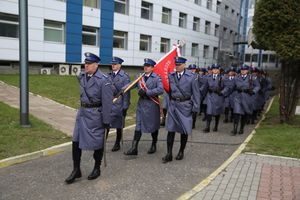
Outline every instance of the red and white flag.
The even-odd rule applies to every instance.
[[[180,56],[180,52],[179,45],[173,45],[173,48],[163,57],[159,60],[155,66],[153,71],[161,77],[164,88],[166,92],[169,92],[169,82],[168,77],[169,73],[173,72],[175,67],[175,57]]]

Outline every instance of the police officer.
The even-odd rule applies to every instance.
[[[244,127],[246,123],[247,119],[247,115],[251,115],[253,110],[253,103],[251,97],[253,95],[259,91],[260,89],[259,83],[257,79],[255,81],[253,78],[249,73],[249,66],[245,65],[242,65],[240,69],[241,70],[241,74],[237,76],[234,80],[234,87],[236,91],[236,95],[234,97],[234,121],[232,135],[236,135],[237,133],[238,125],[240,120],[240,127],[239,134],[243,134],[244,132]]]
[[[210,125],[212,120],[212,116],[216,117],[215,118],[215,125],[213,131],[218,131],[218,128],[220,116],[224,111],[224,97],[228,95],[230,91],[230,88],[226,87],[225,87],[223,78],[220,74],[220,66],[217,64],[213,64],[211,67],[212,71],[212,74],[207,77],[207,92],[208,90],[207,97],[207,115],[206,126],[204,130],[202,130],[206,133],[210,132]]]
[[[100,59],[97,55],[90,53],[85,53],[85,71],[80,73],[79,77],[80,91],[80,98],[81,106],[78,111],[73,135],[72,146],[73,170],[69,177],[64,181],[69,184],[73,183],[75,179],[81,177],[80,163],[82,150],[95,150],[93,155],[95,162],[93,170],[88,177],[89,180],[95,179],[100,176],[100,168],[103,152],[105,133],[105,129],[109,127],[110,121],[110,114],[112,106],[113,93],[114,89],[108,76],[107,76],[98,69],[98,64]]]
[[[188,70],[190,71],[197,76],[197,79],[199,83],[197,84],[200,84],[199,80],[200,80],[198,76],[200,76],[196,73],[197,67],[195,64],[190,64],[187,69]],[[195,126],[197,117],[197,113],[195,111],[192,116],[193,121],[192,125],[192,129],[195,129]],[[200,91],[200,86],[199,89]]]
[[[170,94],[169,92],[170,100],[168,107],[167,121],[166,128],[168,132],[167,139],[167,153],[162,159],[164,164],[173,160],[172,151],[174,141],[175,132],[181,133],[181,142],[180,149],[176,157],[176,160],[182,160],[184,156],[184,151],[188,138],[188,134],[192,134],[192,117],[193,113],[199,112],[200,97],[197,76],[190,71],[185,69],[186,63],[186,59],[182,57],[176,57],[175,60],[176,68],[176,72],[169,73]]]
[[[122,137],[122,133],[128,108],[130,104],[130,92],[125,92],[113,105],[111,115],[111,122],[110,127],[112,128],[116,128],[116,140],[114,145],[112,149],[113,152],[119,150],[120,148],[120,142]],[[130,83],[130,78],[128,74],[124,72],[121,68],[121,64],[125,61],[124,60],[118,57],[113,57],[111,64],[112,64],[112,71],[108,74],[110,77],[116,89],[116,94],[120,93],[121,92],[123,87]]]
[[[150,148],[147,153],[152,154],[156,152],[156,146],[158,134],[158,131],[160,127],[160,111],[159,100],[158,96],[163,94],[164,90],[161,79],[158,75],[153,72],[153,69],[156,64],[157,63],[151,59],[147,58],[144,61],[144,75],[141,79],[137,85],[139,98],[136,111],[136,126],[132,146],[124,155],[138,155],[138,144],[140,140],[142,133],[151,133],[152,139],[152,143]]]
[[[231,112],[231,115],[230,120],[231,118],[232,120],[233,114],[233,97],[235,93],[233,91],[229,96],[225,97],[225,104],[224,102],[225,110],[224,112],[225,116],[224,123],[228,123],[229,122],[229,112]],[[235,74],[235,69],[234,67],[230,67],[226,72],[227,72],[225,76],[224,77],[224,83],[225,87],[229,87],[229,88],[233,89]]]

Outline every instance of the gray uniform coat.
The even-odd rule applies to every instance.
[[[159,129],[160,127],[160,106],[148,98],[151,97],[157,97],[162,94],[163,94],[164,90],[161,79],[157,74],[153,73],[151,73],[151,74],[146,82],[146,87],[149,89],[146,91],[147,97],[146,98],[140,97],[137,104],[136,113],[136,131],[140,131],[143,133],[151,133]],[[138,83],[136,88],[140,89],[140,84]]]
[[[254,91],[254,93],[256,93],[260,90],[260,86],[259,85],[258,80],[253,80],[251,76],[252,75],[247,75],[247,77],[245,79],[240,75],[234,79],[235,84],[234,85],[237,92],[235,96],[234,97],[234,113],[243,115],[246,114],[252,114],[253,110],[253,105],[251,96],[249,93],[243,91],[250,89]],[[244,92],[240,92],[237,90],[244,90],[242,91]]]
[[[123,110],[127,110],[130,104],[130,92],[127,92],[119,98],[113,105],[112,107],[111,118],[111,128],[123,128],[124,126],[123,121]],[[115,73],[111,72],[108,74],[110,77],[114,86],[115,86],[116,90],[116,94],[118,94],[123,88],[125,86],[129,83],[130,83],[130,78],[128,74],[126,73],[121,69],[120,69],[118,73],[114,76],[114,74]]]
[[[80,101],[88,104],[97,103],[101,102],[102,106],[95,108],[86,108],[80,107],[77,114],[73,136],[73,142],[79,142],[79,148],[85,150],[95,150],[103,148],[103,143],[105,131],[103,124],[110,124],[110,116],[111,111],[114,88],[108,76],[104,74],[98,69],[97,72],[92,76],[88,82],[87,81],[85,72],[83,72],[79,75],[80,93]]]
[[[207,98],[207,113],[208,115],[212,115],[214,116],[222,114],[224,111],[224,100],[225,96],[229,95],[230,91],[230,88],[225,86],[224,83],[224,79],[222,76],[218,75],[216,79],[214,81],[213,76],[212,74],[208,76],[207,81],[207,91],[208,89]]]
[[[224,78],[224,85],[232,90],[234,86],[234,76],[231,76],[231,77],[227,75],[225,75]],[[230,108],[232,104],[231,101],[233,100],[232,96],[233,98],[233,93],[231,93],[231,94],[225,97],[225,99],[224,106]]]
[[[178,132],[182,134],[192,134],[192,112],[199,112],[200,102],[200,96],[198,80],[196,75],[187,70],[186,69],[179,81],[177,77],[176,72],[172,72],[169,76],[170,92],[170,99],[168,107],[167,124],[166,129],[171,132]],[[181,101],[178,99],[183,99],[185,98],[190,100]],[[177,99],[179,100],[174,100],[174,98]],[[180,89],[177,88],[180,87]]]

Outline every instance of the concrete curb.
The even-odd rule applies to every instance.
[[[48,156],[56,154],[62,152],[71,148],[71,146],[72,142],[68,142],[62,144],[53,146],[43,150],[37,151],[30,153],[20,155],[0,160],[0,169],[6,167],[31,160],[45,156]]]
[[[255,129],[256,129],[260,126],[261,122],[265,119],[265,114],[268,113],[274,100],[274,97],[273,97],[270,102],[266,111],[263,115],[259,122],[257,124],[254,129],[241,145],[239,147],[220,167],[212,173],[206,178],[189,191],[188,191],[176,199],[179,200],[187,200],[191,198],[198,193],[208,185],[209,185],[212,180],[220,173],[235,159],[240,155],[248,143],[256,132]]]

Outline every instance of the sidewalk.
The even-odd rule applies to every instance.
[[[268,200],[300,200],[300,160],[297,159],[278,157],[266,155],[246,154],[241,154],[221,173],[206,187],[190,199],[195,200]]]

